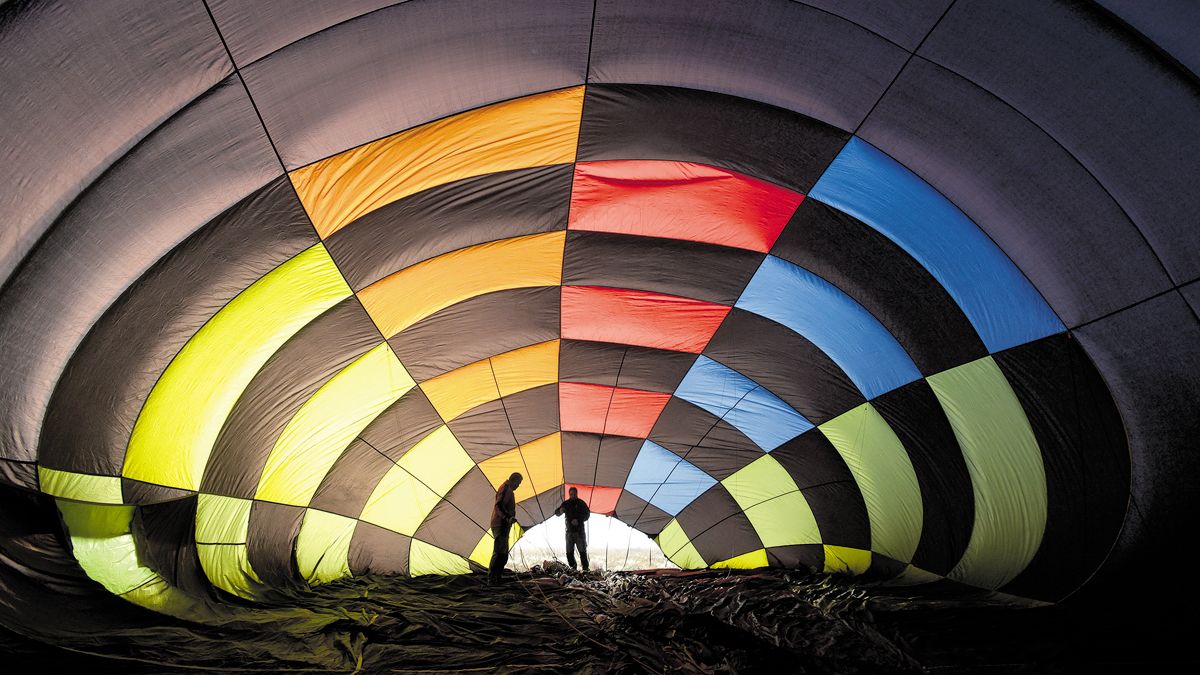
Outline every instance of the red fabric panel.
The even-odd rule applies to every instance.
[[[682,297],[634,290],[586,286],[564,286],[562,290],[562,338],[633,345],[698,354],[702,351],[731,307]]]
[[[563,500],[569,499],[569,489],[573,487],[578,489],[578,497],[588,503],[590,512],[611,516],[615,513],[615,509],[622,492],[622,488],[616,487],[594,487],[589,485],[573,484],[565,484],[563,490]]]
[[[752,250],[767,253],[804,197],[799,193],[732,171],[695,163],[645,160],[618,160],[580,163],[576,165],[570,209],[569,229],[609,232],[694,241]]]
[[[560,428],[564,431],[583,432],[640,438],[646,438],[662,410],[671,397],[670,393],[655,392],[593,384],[561,382],[559,386],[560,408]]]

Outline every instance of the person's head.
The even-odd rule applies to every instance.
[[[575,487],[571,487],[569,490],[569,496],[572,498],[577,498],[578,494],[578,489]]]
[[[509,477],[508,482],[513,489],[515,489],[522,483],[523,479],[522,473],[517,472],[513,472]]]

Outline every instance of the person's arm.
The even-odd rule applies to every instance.
[[[566,506],[566,502],[562,502],[560,506],[555,509],[554,514],[556,516],[564,514],[564,507]]]

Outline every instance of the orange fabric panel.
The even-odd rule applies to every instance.
[[[477,406],[517,392],[557,382],[558,374],[559,340],[552,340],[508,352],[462,367],[426,381],[419,385],[444,421],[449,421]]]
[[[556,432],[499,454],[482,462],[478,465],[494,488],[498,488],[514,472],[520,472],[525,479],[514,495],[518,502],[550,489],[563,482],[563,470],[561,444],[561,434]]]
[[[584,90],[582,86],[528,96],[483,107],[422,125],[358,147],[290,172],[290,179],[322,239],[329,236],[357,218],[384,205],[423,190],[460,179],[495,172],[575,161]]]
[[[569,228],[686,240],[741,248],[767,253],[803,199],[803,195],[733,171],[695,163],[645,160],[619,160],[580,163],[576,166],[571,200]]]
[[[669,393],[655,392],[593,384],[562,382],[559,386],[560,410],[560,426],[563,431],[586,432],[640,438],[646,438],[661,412],[671,397]]]
[[[562,288],[562,337],[566,338],[642,346],[660,349],[697,353],[701,352],[729,311],[730,307],[683,297],[633,290],[583,286],[567,286]]]
[[[358,295],[367,311],[385,336],[390,337],[437,311],[484,293],[523,287],[558,286],[561,282],[562,263],[566,232],[557,231],[495,241],[450,252],[408,267],[384,278],[359,291]]]

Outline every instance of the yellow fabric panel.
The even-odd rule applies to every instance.
[[[334,376],[301,406],[280,435],[267,460],[256,494],[256,499],[297,506],[307,506],[326,475],[344,450],[371,421],[415,384],[388,345],[384,343],[367,352]]]
[[[121,477],[91,475],[51,469],[39,466],[38,471],[39,487],[42,492],[56,497],[103,504],[123,504]]]
[[[228,303],[193,336],[164,371],[148,397],[134,427],[124,462],[123,475],[134,480],[197,491],[216,437],[239,396],[264,363],[304,325],[352,293],[322,244],[306,250],[260,278]]]
[[[566,231],[555,231],[485,243],[449,252],[398,271],[360,290],[358,295],[367,311],[385,336],[390,337],[440,310],[485,293],[517,288],[555,286],[560,285]]]
[[[248,557],[248,547],[244,544],[235,545],[225,544],[207,544],[197,543],[197,551],[201,566],[210,582],[218,588],[240,597],[252,600],[256,598],[262,585],[261,580],[251,566]]]
[[[777,460],[768,454],[762,456],[723,480],[722,483],[734,498],[743,510],[779,496],[798,491],[798,487],[790,475]]]
[[[215,617],[215,613],[201,600],[187,594],[181,590],[170,585],[165,579],[159,577],[123,594],[120,597],[141,606],[163,614],[194,621],[204,621]]]
[[[489,566],[494,546],[494,538],[489,531],[484,533],[479,542],[468,557],[468,560],[476,563],[485,568]]]
[[[462,367],[421,383],[421,388],[444,420],[450,421],[472,408],[511,394],[558,381],[559,340],[552,340],[508,352]]]
[[[250,512],[253,502],[249,500],[212,494],[199,494],[197,502],[197,510],[195,519],[196,529],[196,541],[202,543],[246,543],[248,530]]]
[[[314,509],[306,509],[297,540],[295,556],[299,573],[310,584],[327,583],[342,578],[352,576],[349,566],[349,548],[358,520]]]
[[[1041,451],[1024,410],[999,366],[988,356],[926,378],[949,421],[962,450],[974,492],[975,516],[971,537],[961,560],[947,575],[949,579],[989,589],[1000,588],[1021,573],[1035,556],[1042,542],[1047,518],[1048,500],[1044,466]]]
[[[536,166],[574,162],[584,93],[584,87],[574,87],[502,102],[435,121],[347,151],[291,172],[290,177],[319,234],[324,238],[366,213],[418,191],[471,176]]]
[[[523,481],[514,496],[518,502],[535,496],[563,483],[563,466],[560,433],[556,432],[499,454],[480,463],[480,469],[496,489],[514,472],[520,472],[524,477]]]
[[[910,564],[896,577],[887,581],[885,585],[894,586],[909,586],[920,585],[937,582],[945,578],[940,575],[921,569]]]
[[[410,576],[416,576],[432,574],[445,575],[470,573],[470,566],[466,559],[458,555],[414,538],[410,543],[409,570]]]
[[[717,562],[710,566],[714,568],[725,569],[752,569],[768,567],[769,565],[765,549],[759,549],[726,560]]]
[[[825,573],[841,573],[855,575],[863,574],[869,569],[871,558],[871,552],[866,550],[830,545],[824,545]]]
[[[673,519],[660,533],[655,540],[666,557],[682,569],[702,569],[708,565],[692,544],[689,537],[677,520]]]
[[[921,489],[908,453],[885,419],[869,403],[865,403],[819,426],[820,430],[841,455],[854,477],[867,509],[870,527],[871,549],[902,562],[910,562],[918,546],[923,528],[924,516]]]
[[[411,537],[441,499],[475,464],[446,426],[442,426],[427,436],[403,456],[396,466],[389,470],[375,487],[360,516],[362,520]]]
[[[745,510],[745,514],[755,529],[765,547],[771,547],[804,544],[821,544],[822,540],[818,524],[806,499],[801,492],[795,491],[760,503]]]
[[[439,495],[445,495],[475,464],[447,426],[442,426],[432,432],[410,450],[399,460],[398,465],[419,479],[425,485]]]
[[[56,503],[71,540],[73,554],[89,577],[98,582],[111,592],[120,595],[160,577],[154,571],[140,565],[130,525],[134,507],[130,506],[81,503],[58,499]]]

